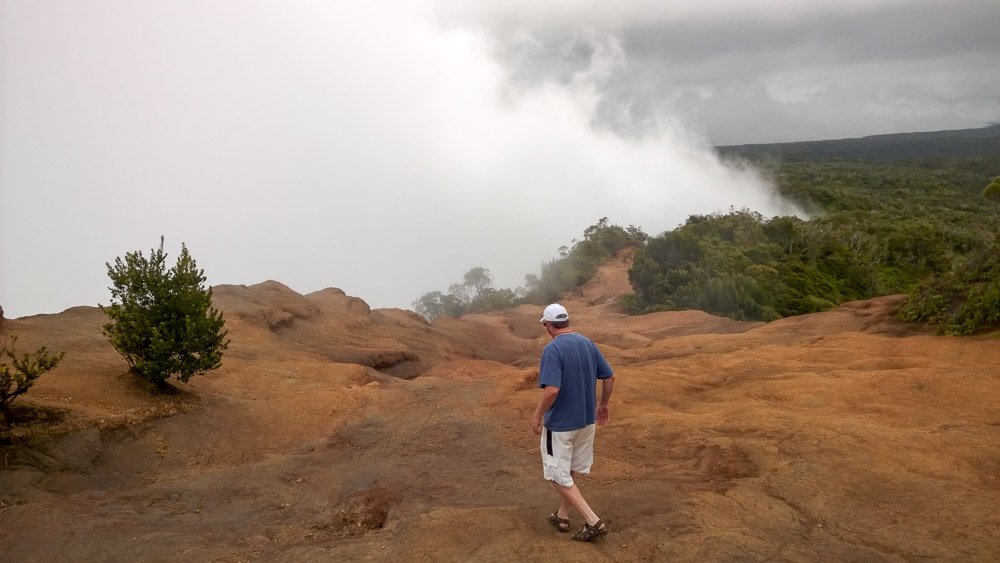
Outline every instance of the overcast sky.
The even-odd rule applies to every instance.
[[[444,290],[475,265],[491,269],[498,287],[515,287],[601,216],[655,234],[676,227],[689,215],[749,207],[768,215],[796,211],[772,197],[768,182],[752,170],[727,168],[714,157],[710,145],[850,137],[890,132],[978,127],[1000,119],[1000,2],[993,0],[692,1],[610,3],[594,1],[350,2],[2,0],[0,12],[0,302],[8,318],[109,302],[105,263],[131,250],[150,250],[164,234],[171,264],[183,241],[213,284],[277,280],[302,293],[336,286],[376,307],[406,306],[426,291]]]

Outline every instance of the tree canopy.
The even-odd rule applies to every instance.
[[[114,264],[107,264],[108,274],[113,282],[111,306],[101,308],[110,320],[103,328],[112,345],[125,359],[133,372],[158,386],[165,386],[167,378],[174,377],[185,383],[192,376],[218,368],[221,364],[222,352],[228,345],[222,313],[212,307],[212,291],[203,284],[207,280],[184,245],[175,265],[167,270],[162,236],[159,249],[152,249],[148,258],[138,251],[126,253],[125,259],[117,258]]]
[[[991,201],[1000,202],[1000,175],[992,180],[984,189],[982,193],[983,197]]]
[[[634,293],[621,298],[625,310],[634,314],[665,310],[696,309],[737,319],[768,321],[791,315],[822,311],[851,300],[904,293],[909,295],[899,314],[901,319],[931,323],[948,334],[966,334],[999,328],[997,233],[1000,227],[1000,153],[986,151],[990,156],[951,156],[944,158],[895,158],[887,161],[832,158],[806,152],[784,162],[764,153],[753,163],[774,179],[777,194],[796,203],[810,215],[767,217],[746,209],[688,217],[683,225],[651,238],[636,227],[620,228],[603,218],[585,230],[581,239],[559,249],[557,258],[542,265],[540,273],[526,275],[524,288],[496,291],[486,268],[473,268],[446,293],[430,291],[413,304],[428,319],[530,303],[547,304],[587,282],[601,264],[627,246],[637,249],[629,275]]]
[[[458,317],[466,313],[482,312],[507,308],[525,303],[544,304],[554,301],[563,293],[578,287],[590,280],[600,265],[627,247],[638,247],[649,237],[638,228],[633,225],[625,228],[611,224],[607,217],[603,217],[597,223],[586,228],[581,239],[559,249],[559,257],[542,265],[540,274],[527,274],[524,287],[513,289],[493,287],[493,279],[488,268],[474,267],[463,276],[463,281],[450,286],[448,293],[433,291],[425,294],[412,303],[415,311],[430,321],[442,316]]]
[[[1000,171],[1000,158],[922,160],[890,163],[863,161],[796,161],[771,165],[779,192],[813,212],[813,218],[780,217],[768,218],[746,210],[689,218],[683,226],[650,240],[637,254],[629,275],[636,293],[623,301],[632,313],[662,310],[697,309],[738,319],[766,320],[824,310],[846,301],[898,293],[911,293],[903,318],[931,322],[951,333],[965,333],[998,326],[989,313],[991,290],[975,285],[986,283],[990,271],[984,270],[994,233],[1000,231],[1000,210],[977,197],[977,186]],[[960,319],[945,320],[946,312],[958,314],[966,305],[983,314],[963,313]],[[925,305],[928,300],[949,301],[950,307]]]

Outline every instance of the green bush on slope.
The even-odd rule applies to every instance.
[[[990,247],[976,252],[956,266],[955,270],[932,278],[921,284],[908,298],[901,309],[900,315],[903,320],[929,323],[937,326],[941,334],[968,335],[981,331],[1000,327],[1000,235]]]

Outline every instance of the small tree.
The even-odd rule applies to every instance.
[[[458,300],[453,294],[444,294],[438,290],[424,294],[419,300],[412,302],[416,312],[427,320],[432,321],[439,317],[444,316],[458,317],[466,312],[466,305]]]
[[[0,360],[0,410],[8,426],[12,423],[12,414],[10,407],[11,402],[19,395],[26,393],[35,383],[42,374],[56,367],[63,357],[65,352],[50,354],[44,346],[33,353],[16,354],[15,348],[17,337],[12,335],[9,339],[5,339],[0,354],[0,358],[7,356],[11,361],[11,367]]]
[[[1000,177],[995,177],[992,182],[985,187],[981,195],[991,201],[1000,202]]]
[[[125,359],[133,372],[159,387],[166,386],[166,380],[174,375],[184,383],[192,376],[216,369],[221,365],[222,352],[229,344],[222,314],[212,307],[212,290],[204,286],[205,277],[184,245],[174,267],[167,270],[165,264],[162,236],[159,250],[152,250],[148,259],[139,251],[127,253],[124,260],[117,257],[114,264],[107,264],[108,274],[112,281],[112,304],[101,308],[110,320],[102,329],[113,346]]]

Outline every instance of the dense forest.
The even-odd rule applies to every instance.
[[[719,148],[724,157],[744,159],[771,176],[778,193],[806,210],[810,218],[783,216],[769,218],[748,210],[693,216],[677,228],[651,238],[635,227],[620,228],[604,218],[584,232],[583,238],[560,250],[560,257],[543,266],[539,276],[529,275],[523,289],[493,290],[488,270],[476,267],[446,293],[431,292],[413,304],[427,318],[490,310],[525,303],[543,304],[590,279],[598,265],[627,246],[637,249],[629,275],[635,293],[622,298],[625,309],[634,314],[667,310],[696,309],[737,319],[769,321],[786,316],[822,311],[847,301],[900,293],[909,294],[899,314],[902,320],[930,323],[946,334],[971,334],[1000,327],[1000,150],[993,150],[1000,139],[1000,126],[978,130],[917,134],[861,139],[809,143]]]

